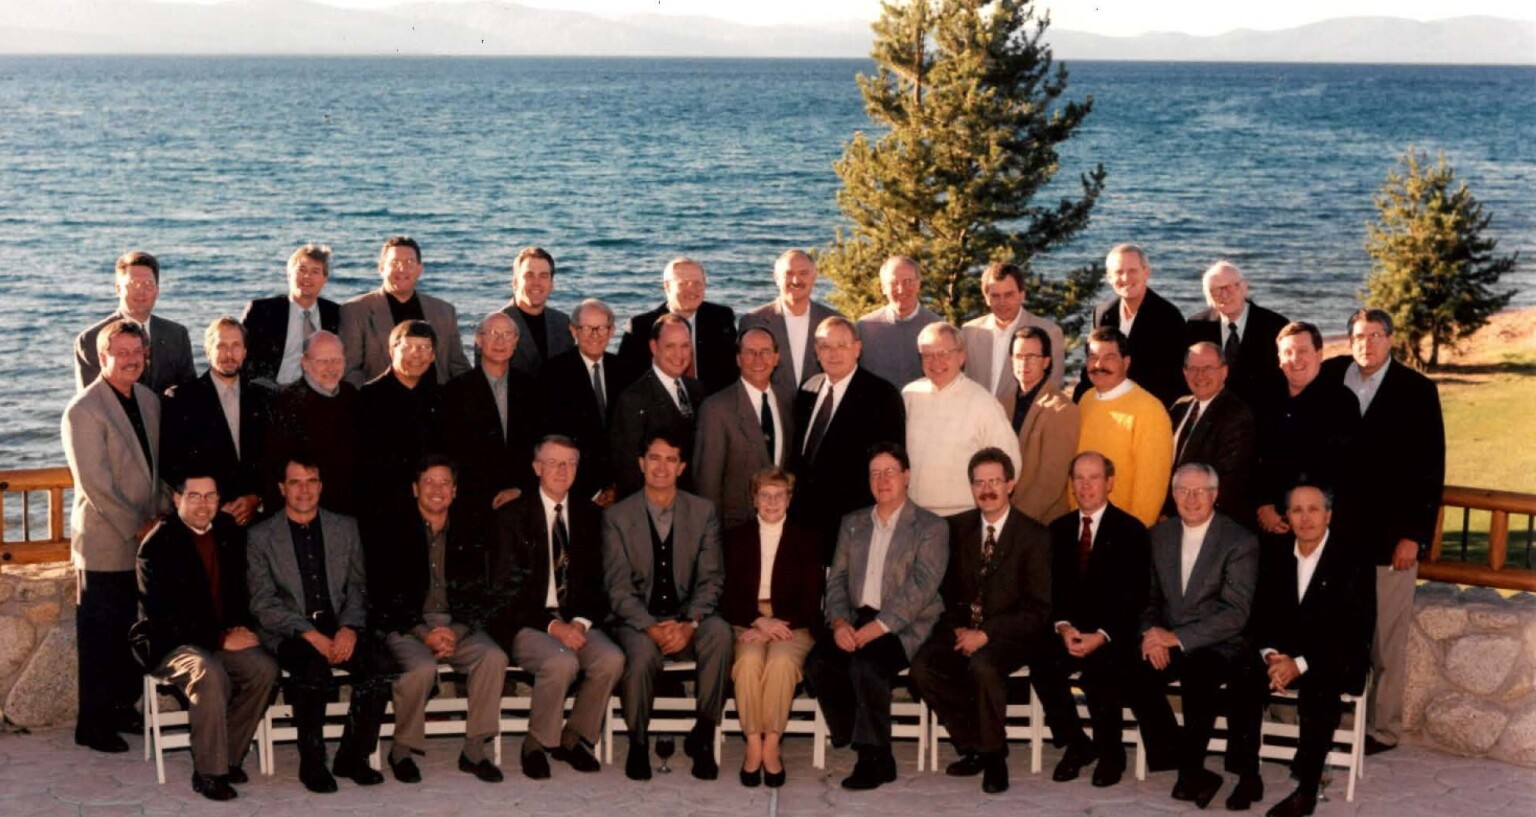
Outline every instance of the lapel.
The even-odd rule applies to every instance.
[[[895,523],[882,571],[882,602],[893,595],[900,585],[901,568],[907,561],[906,553],[915,546],[915,537],[913,533],[916,517],[914,502],[909,498],[902,508]]]
[[[850,611],[857,608],[863,596],[863,586],[869,560],[872,525],[869,509],[866,508],[855,514],[849,525],[849,541],[857,545],[849,549],[848,577],[850,594],[849,602]]]
[[[109,421],[117,431],[120,439],[124,440],[134,462],[139,465],[146,480],[154,480],[154,467],[152,462],[146,460],[139,448],[136,434],[126,412],[118,402],[116,395],[111,391],[112,387],[104,380],[99,378],[96,382],[98,409]],[[149,436],[151,452],[158,450],[157,434],[151,430],[152,425],[145,410],[145,401],[141,400],[136,383],[133,394],[138,405]]]
[[[533,338],[521,312],[516,305],[515,298],[509,300],[501,311],[505,314],[515,323],[518,333],[518,341],[516,346],[514,359],[533,362],[533,369],[537,370],[540,359],[536,343]]]
[[[1188,599],[1199,595],[1201,589],[1206,582],[1206,577],[1213,569],[1220,556],[1216,552],[1222,520],[1214,516],[1202,540],[1200,549],[1191,571],[1188,583],[1183,598]],[[1177,538],[1175,542],[1176,548],[1175,554],[1177,558],[1182,544]]]
[[[525,532],[529,549],[528,560],[531,575],[525,578],[532,586],[540,587],[540,592],[533,595],[541,605],[548,592],[547,582],[550,571],[549,554],[550,550],[549,535],[549,523],[545,516],[543,499],[539,489],[535,488],[532,494]],[[568,534],[573,534],[570,523],[575,519],[569,508],[565,508],[568,525]],[[569,535],[569,539],[574,540],[574,535]]]
[[[732,387],[737,393],[735,416],[739,433],[750,444],[754,443],[762,445],[765,453],[765,461],[771,462],[771,457],[767,456],[761,425],[760,406],[755,406],[745,386],[739,379]],[[773,411],[780,414],[783,407],[775,405]]]
[[[334,611],[338,616],[342,615],[346,600],[346,582],[349,565],[350,549],[342,546],[343,539],[340,527],[335,517],[321,508],[318,517],[324,542],[327,576],[332,606]],[[295,562],[294,568],[296,574],[298,568]],[[292,549],[290,536],[290,557]]]
[[[691,589],[684,578],[691,578],[692,567],[697,557],[697,545],[701,537],[697,536],[695,514],[691,513],[683,492],[679,491],[674,499],[672,527],[674,564],[674,579],[681,598],[688,598],[691,594]]]
[[[1362,427],[1371,427],[1381,422],[1388,422],[1381,415],[1386,409],[1377,410],[1386,405],[1390,405],[1396,402],[1392,397],[1398,381],[1397,374],[1394,370],[1398,364],[1396,360],[1392,358],[1386,365],[1380,386],[1372,399],[1370,406],[1362,416]],[[1348,372],[1347,364],[1343,371]]]
[[[370,310],[369,321],[374,333],[379,339],[380,344],[384,346],[384,354],[388,357],[387,339],[393,328],[388,300],[391,296],[381,286],[376,292],[378,297],[373,299]]]
[[[644,570],[640,571],[644,580],[644,592],[648,596],[655,580],[655,571],[648,506],[643,490],[634,494],[634,511],[628,515],[629,541],[631,545],[629,560],[632,567],[644,566]]]
[[[290,590],[298,605],[302,608],[304,601],[302,581],[294,552],[294,544],[286,514],[280,510],[274,517],[275,536],[269,541],[273,551],[269,554],[275,573],[276,584],[285,589]],[[322,527],[322,536],[327,534]]]

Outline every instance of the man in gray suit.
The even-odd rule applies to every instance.
[[[700,495],[714,503],[728,529],[755,519],[756,513],[749,486],[752,475],[765,468],[786,465],[786,454],[792,450],[791,393],[775,389],[770,380],[780,357],[778,343],[766,328],[759,326],[741,331],[737,341],[737,361],[742,376],[736,384],[707,398],[700,406],[693,462],[695,466],[694,483]]]
[[[825,318],[841,315],[837,311],[811,298],[817,277],[817,268],[808,253],[800,249],[791,249],[780,255],[774,264],[774,278],[780,294],[776,299],[743,315],[738,323],[741,331],[760,326],[766,328],[774,337],[780,351],[778,364],[774,368],[772,380],[776,393],[793,395],[803,382],[822,371],[815,353],[815,331]]]
[[[511,362],[512,368],[532,376],[538,376],[542,365],[552,357],[575,347],[575,341],[570,329],[570,317],[565,313],[546,304],[552,292],[556,267],[552,255],[542,248],[530,246],[522,249],[515,258],[512,267],[513,298],[500,310],[516,324],[518,335],[517,346]]]
[[[1048,370],[1050,389],[1059,392],[1064,381],[1064,335],[1056,322],[1033,314],[1023,307],[1026,297],[1024,273],[1017,265],[994,262],[983,271],[981,285],[989,313],[966,322],[961,328],[966,360],[965,373],[1003,401],[1013,396],[1016,390],[1010,363],[1011,344],[1016,332],[1026,327],[1037,327],[1047,333],[1051,356]]]
[[[117,733],[136,728],[133,706],[138,697],[140,672],[129,646],[128,630],[137,617],[136,555],[139,543],[168,503],[160,488],[157,456],[160,433],[160,404],[152,391],[138,382],[145,366],[145,336],[141,325],[123,318],[107,324],[92,339],[101,370],[65,408],[61,426],[62,442],[75,487],[71,526],[71,550],[79,587],[76,609],[79,711],[74,741],[101,752],[126,752],[128,745]]]
[[[908,501],[910,462],[900,443],[876,443],[869,459],[869,483],[876,505],[843,516],[824,599],[825,617],[834,639],[819,641],[807,659],[805,673],[819,700],[835,746],[853,745],[859,756],[852,774],[841,782],[844,789],[869,790],[896,779],[896,764],[891,752],[891,684],[927,638],[944,610],[940,589],[949,559],[948,527],[942,519]]]
[[[1260,546],[1251,531],[1214,510],[1220,477],[1212,466],[1193,462],[1178,468],[1171,482],[1179,517],[1162,521],[1150,530],[1153,573],[1142,623],[1141,662],[1129,689],[1129,699],[1145,740],[1149,765],[1154,771],[1177,767],[1179,775],[1171,797],[1192,802],[1204,810],[1222,785],[1221,776],[1204,768],[1204,759],[1219,707],[1221,684],[1236,680],[1243,650],[1243,634],[1248,621],[1257,578]],[[1167,683],[1180,680],[1185,724],[1180,732],[1166,697]]]
[[[432,325],[438,336],[435,355],[436,382],[443,385],[451,378],[472,368],[463,348],[455,307],[445,301],[419,292],[417,287],[423,268],[419,244],[410,236],[393,236],[385,241],[378,262],[378,270],[383,282],[380,289],[352,298],[341,306],[340,333],[346,356],[345,380],[360,388],[390,368],[391,356],[388,340],[395,325],[408,320],[424,320]]]
[[[332,771],[363,786],[381,783],[384,777],[369,767],[368,758],[376,748],[380,723],[390,695],[395,663],[381,637],[368,629],[364,556],[355,519],[320,509],[322,485],[320,470],[300,453],[288,457],[279,488],[285,509],[248,529],[247,578],[251,610],[259,626],[261,643],[276,654],[279,666],[291,675],[284,683],[285,696],[293,709],[299,744],[301,782],[313,793],[335,793],[338,784],[327,767],[323,733],[326,703],[331,692],[333,666],[347,671],[352,691],[346,726]]]
[[[130,251],[119,257],[115,263],[114,289],[119,299],[119,307],[115,312],[87,329],[78,336],[75,345],[75,363],[78,389],[83,390],[95,380],[101,369],[97,348],[97,337],[104,328],[117,321],[127,319],[136,322],[145,329],[144,359],[141,374],[143,382],[156,395],[162,394],[167,388],[196,378],[189,335],[184,325],[151,314],[159,295],[160,269],[157,259],[145,251]]]
[[[693,761],[692,774],[699,779],[715,779],[719,770],[713,754],[713,734],[722,714],[727,673],[733,650],[732,628],[715,612],[725,582],[719,523],[713,507],[708,501],[677,489],[677,481],[685,466],[682,457],[683,442],[664,430],[649,434],[640,463],[645,479],[644,488],[607,508],[602,521],[602,544],[605,581],[615,618],[612,632],[628,660],[619,688],[630,740],[625,775],[636,780],[650,779],[648,729],[656,682],[665,659],[697,661],[696,723],[683,745]]]

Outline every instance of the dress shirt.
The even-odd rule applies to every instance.
[[[1119,300],[1120,317],[1119,326],[1118,328],[1122,335],[1129,337],[1137,313],[1130,312],[1124,297]]]
[[[1231,326],[1236,325],[1239,342],[1245,337],[1246,326],[1250,311],[1249,306],[1245,300],[1243,310],[1236,321],[1231,320],[1223,313],[1216,310],[1220,316],[1221,328],[1221,335],[1218,345],[1224,347],[1227,338],[1231,332]]]
[[[1390,359],[1372,375],[1368,377],[1363,377],[1358,362],[1351,362],[1344,374],[1343,383],[1348,388],[1356,395],[1361,415],[1364,416],[1380,387],[1389,366],[1394,364]]]
[[[304,335],[304,312],[309,311],[312,324],[316,330],[320,329],[319,300],[307,310],[298,304],[290,297],[284,344],[276,381],[280,386],[297,381],[303,375],[300,363],[302,358]]]
[[[1300,551],[1299,544],[1293,546],[1293,554],[1297,561],[1297,595],[1298,603],[1304,599],[1328,541],[1331,531],[1325,531],[1324,537],[1310,556],[1303,556]],[[1298,668],[1298,674],[1305,674],[1309,664],[1303,656],[1291,656]],[[1265,648],[1260,651],[1261,657],[1267,659],[1268,655],[1277,652],[1274,648]]]
[[[215,388],[231,437],[237,458],[241,456],[240,445],[240,384],[238,378],[231,382],[226,383],[221,377],[215,375],[210,378]]]
[[[311,623],[321,620],[334,623],[336,614],[330,600],[323,532],[319,517],[317,516],[308,523],[300,523],[291,518],[287,519],[300,574],[303,596],[304,612]],[[324,634],[333,636],[334,632]]]
[[[883,523],[878,510],[878,506],[871,508],[870,513],[873,525],[869,552],[866,565],[862,596],[859,604],[877,610],[881,609],[883,594],[883,574],[887,553],[895,531],[895,527],[905,506],[905,502],[890,514],[889,523]]]
[[[653,371],[656,376],[673,400],[679,411],[683,411],[682,404],[679,398],[679,391],[682,387],[680,380],[667,375],[658,367],[653,364]],[[696,412],[698,408],[690,403],[690,411]]]
[[[1186,592],[1191,573],[1200,553],[1206,535],[1214,515],[1199,525],[1193,527],[1186,523],[1182,523],[1180,567],[1181,575],[1181,592]]]
[[[823,403],[830,399],[832,403],[831,413],[829,417],[829,426],[831,419],[835,419],[837,410],[852,378],[852,372],[840,381],[833,382],[830,377],[826,378],[824,386],[819,394],[810,416],[814,419],[819,412]],[[803,450],[805,440],[814,424],[806,429],[801,441]]]
[[[987,316],[988,329],[991,333],[992,344],[991,371],[987,377],[988,391],[995,394],[1004,377],[1012,377],[1011,364],[1011,342],[1013,334],[1021,326],[1026,313],[1021,309],[1010,324],[999,327],[996,314]]]
[[[555,505],[559,503],[562,507],[560,513],[565,519],[569,539],[570,524],[569,519],[569,494],[558,500],[550,497],[541,486],[539,495],[544,507],[546,527],[546,543],[549,567],[545,608],[554,611],[558,611],[557,584],[555,574],[554,537],[554,527],[556,518]],[[583,617],[574,617],[570,623],[578,623],[588,630],[592,629],[592,621]],[[570,560],[570,546],[568,541],[566,556]],[[554,619],[563,620],[557,612]]]
[[[124,410],[133,429],[146,463],[153,472],[155,461],[142,414],[132,388],[126,396],[115,387],[108,388]]]
[[[760,576],[757,599],[762,601],[771,599],[772,578],[777,549],[781,541],[785,523],[783,519],[774,523],[767,522],[758,516],[760,553]]]
[[[411,296],[404,301],[399,300],[393,293],[386,293],[386,302],[390,312],[393,325],[397,325],[408,320],[425,320],[423,309],[418,294],[413,290]]]
[[[447,595],[445,565],[449,524],[434,532],[426,519],[422,517],[421,521],[428,543],[428,561],[429,575],[428,590],[423,603],[423,625],[417,628],[416,633],[422,640],[432,628],[449,626],[452,622]]]
[[[784,455],[784,428],[781,416],[782,412],[778,403],[771,389],[763,390],[758,389],[742,378],[742,384],[746,391],[755,414],[760,414],[764,394],[766,394],[774,425],[774,442],[773,463],[780,466],[785,462]]]
[[[794,376],[797,384],[804,381],[803,363],[810,332],[810,306],[808,302],[804,313],[796,316],[786,304],[783,309],[783,314]]]
[[[1081,531],[1082,521],[1085,515],[1090,521],[1089,527],[1091,538],[1096,541],[1102,518],[1108,506],[1107,502],[1092,513],[1085,514],[1079,509],[1075,529]],[[1066,620],[1056,621],[1054,626],[1059,630],[1062,625],[1071,626],[1071,622]],[[1110,639],[1108,633],[1102,628],[1096,632],[1104,636],[1107,643]]]

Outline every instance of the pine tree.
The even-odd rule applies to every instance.
[[[1515,291],[1495,292],[1500,277],[1516,268],[1518,255],[1495,256],[1497,241],[1482,235],[1492,219],[1462,181],[1458,182],[1442,151],[1435,166],[1428,165],[1428,157],[1410,147],[1400,161],[1402,173],[1392,170],[1374,200],[1380,220],[1368,226],[1366,249],[1374,261],[1364,298],[1367,305],[1387,311],[1394,318],[1396,351],[1421,369],[1438,367],[1441,349],[1473,334],[1510,300]]]
[[[882,17],[874,24],[876,72],[857,77],[873,124],[883,131],[876,140],[857,132],[834,167],[844,184],[836,199],[849,223],[818,258],[818,268],[839,286],[833,300],[845,313],[857,316],[885,302],[879,291],[878,270],[887,255],[913,256],[923,267],[923,300],[954,323],[984,311],[978,275],[990,261],[1007,261],[1030,271],[1030,259],[1064,244],[1086,226],[1107,174],[1101,166],[1080,177],[1081,197],[1040,205],[1032,201],[1059,169],[1057,146],[1072,136],[1092,108],[1091,96],[1078,103],[1062,100],[1068,76],[1062,65],[1052,70],[1052,50],[1040,40],[1049,24],[1048,15],[1036,18],[1029,0],[906,0],[884,3]],[[1031,271],[1030,310],[1056,316],[1071,337],[1081,325],[1085,306],[1102,284],[1102,268],[1092,262],[1059,281],[1045,281]]]

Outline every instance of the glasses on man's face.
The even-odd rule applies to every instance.
[[[399,344],[400,348],[407,353],[431,355],[435,352],[432,344],[425,342],[415,343],[406,341]]]
[[[935,349],[926,351],[920,352],[920,358],[925,361],[946,361],[959,352],[959,349]]]
[[[481,332],[482,336],[490,340],[499,342],[506,341],[514,341],[518,338],[518,334],[514,331],[506,330],[491,330]]]
[[[201,503],[205,502],[216,503],[219,498],[219,494],[215,491],[210,492],[189,492],[182,494],[183,499],[192,503]]]
[[[574,459],[544,459],[539,462],[546,468],[553,470],[567,470],[574,469],[578,462]]]
[[[999,490],[1006,486],[1006,480],[1001,478],[990,478],[986,479],[973,479],[971,482],[972,487],[976,489],[993,490]]]
[[[1355,343],[1365,342],[1369,342],[1373,343],[1383,341],[1389,336],[1382,331],[1369,331],[1371,332],[1358,333],[1351,336],[1351,341]]]
[[[1036,364],[1040,363],[1046,359],[1044,355],[1028,353],[1029,354],[1015,354],[1011,357],[1017,361],[1030,365]]]
[[[884,469],[870,469],[869,474],[871,480],[882,480],[894,478],[898,476],[902,473],[901,469],[895,468],[888,468]]]
[[[1214,494],[1217,489],[1209,487],[1190,487],[1181,486],[1172,488],[1172,493],[1175,498],[1199,497]]]
[[[609,324],[599,326],[583,325],[577,325],[577,330],[582,334],[589,336],[597,336],[609,333],[613,330],[613,326]]]

